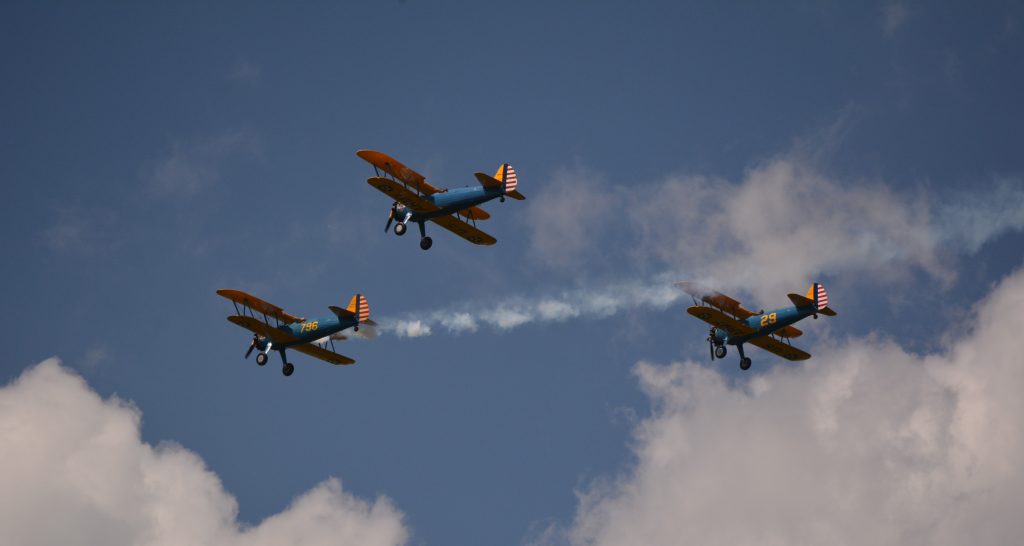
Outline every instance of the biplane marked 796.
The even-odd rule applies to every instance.
[[[247,359],[255,348],[259,350],[256,359],[258,365],[263,366],[267,361],[270,350],[279,351],[283,364],[282,373],[286,376],[292,375],[295,366],[287,361],[286,349],[291,348],[335,365],[354,364],[355,360],[335,352],[334,341],[347,339],[340,332],[350,327],[358,332],[360,324],[375,325],[370,319],[368,302],[362,294],[356,294],[345,309],[335,306],[328,306],[335,316],[310,320],[295,316],[272,304],[241,291],[221,288],[217,293],[233,302],[237,314],[227,317],[229,321],[252,332],[253,338],[245,355]]]
[[[744,354],[743,343],[750,343],[788,360],[796,361],[809,359],[811,355],[791,345],[789,339],[801,336],[802,331],[790,325],[809,316],[816,318],[818,314],[834,317],[837,313],[828,306],[828,296],[824,286],[818,283],[812,283],[805,296],[792,293],[787,295],[795,306],[773,310],[767,313],[763,310],[756,312],[746,309],[736,300],[717,292],[704,288],[693,282],[679,282],[674,284],[690,295],[695,304],[687,309],[688,313],[712,325],[707,339],[712,359],[726,357],[726,345],[736,345],[741,358],[740,369],[750,369],[751,359]]]
[[[430,249],[433,240],[426,235],[425,222],[429,220],[474,244],[491,245],[497,242],[494,237],[476,228],[476,221],[490,219],[490,214],[476,206],[496,198],[503,202],[506,196],[519,200],[526,198],[516,190],[517,176],[513,167],[503,163],[493,177],[479,171],[474,174],[481,186],[450,189],[440,189],[426,182],[424,176],[412,170],[386,154],[370,150],[358,150],[357,155],[374,166],[377,175],[368,179],[367,183],[394,199],[385,228],[386,233],[395,221],[394,233],[400,236],[405,233],[409,222],[417,223],[421,236],[420,246],[424,250]]]

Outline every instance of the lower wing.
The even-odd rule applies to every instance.
[[[797,348],[767,336],[750,339],[749,343],[790,361],[798,361],[810,359],[811,355]]]
[[[494,245],[497,241],[495,238],[471,225],[458,219],[450,215],[437,217],[429,219],[430,220],[457,235],[472,243],[480,245]]]
[[[387,195],[396,201],[403,204],[417,212],[431,212],[440,209],[434,203],[424,198],[409,190],[401,183],[381,177],[372,177],[367,180],[368,184],[374,187]]]
[[[355,360],[312,344],[304,344],[291,347],[292,349],[335,365],[341,365],[354,364]]]

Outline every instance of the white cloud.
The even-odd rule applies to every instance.
[[[661,182],[627,188],[606,183],[586,172],[578,176],[587,183],[587,195],[612,196],[621,213],[611,225],[604,225],[583,206],[566,206],[553,221],[548,214],[531,214],[535,242],[530,251],[542,261],[562,245],[572,250],[553,266],[572,271],[599,267],[587,259],[599,250],[609,256],[615,272],[682,271],[721,291],[748,291],[758,298],[772,298],[826,277],[869,275],[882,283],[907,278],[912,271],[923,271],[942,283],[951,283],[956,275],[948,260],[951,253],[971,253],[997,234],[1013,229],[1024,229],[1024,188],[1019,180],[1004,180],[976,188],[974,194],[944,195],[944,201],[930,202],[923,193],[896,191],[882,183],[841,181],[821,174],[808,160],[783,156],[750,169],[739,183],[701,176],[673,176]],[[562,236],[560,225],[585,224],[590,231],[588,237]],[[610,237],[620,238],[622,244],[608,245]]]
[[[531,229],[531,245],[537,257],[543,262],[554,266],[569,267],[585,259],[592,260],[597,258],[592,240],[594,223],[605,221],[615,202],[615,195],[608,191],[609,187],[602,177],[591,171],[580,169],[564,169],[555,173],[549,184],[541,189],[535,198],[530,200],[523,219],[531,226],[543,226],[544,229]]]
[[[368,503],[343,491],[339,480],[330,478],[295,500],[287,509],[250,528],[237,523],[238,504],[196,454],[175,443],[147,444],[140,439],[141,410],[116,398],[102,400],[81,378],[63,367],[54,358],[26,370],[18,379],[0,389],[0,455],[5,463],[0,468],[0,524],[6,544],[212,545],[345,544],[403,544],[408,538],[402,515],[385,496]]]
[[[618,477],[596,481],[579,492],[579,510],[569,529],[550,528],[538,535],[541,542],[565,541],[576,544],[1013,544],[1024,534],[1019,508],[1024,501],[1024,474],[1018,470],[1024,455],[1024,385],[1024,338],[1018,334],[1020,309],[1024,307],[1024,270],[1004,280],[978,308],[971,324],[950,326],[958,338],[939,354],[910,354],[894,342],[874,337],[816,346],[814,359],[800,365],[784,363],[761,353],[754,354],[755,367],[763,366],[766,372],[736,384],[713,369],[688,362],[663,366],[641,362],[634,369],[641,386],[652,402],[654,412],[635,427],[635,462]]]
[[[902,1],[897,0],[886,2],[882,8],[882,26],[886,35],[892,35],[905,23],[909,15],[909,9],[906,3]]]
[[[502,300],[473,302],[432,311],[417,311],[392,319],[380,319],[386,330],[410,337],[431,335],[439,325],[451,333],[475,332],[480,324],[505,331],[531,323],[604,318],[632,309],[664,309],[684,296],[671,283],[689,278],[736,297],[750,297],[751,305],[766,305],[789,292],[802,292],[811,282],[866,277],[881,285],[911,279],[914,271],[923,271],[944,286],[956,280],[951,255],[977,252],[990,239],[1012,230],[1024,230],[1024,187],[1018,179],[996,179],[989,187],[931,202],[922,194],[895,191],[880,183],[848,183],[824,176],[803,160],[775,159],[748,171],[740,183],[699,176],[675,176],[637,191],[611,185],[585,171],[575,183],[567,172],[561,174],[553,194],[542,190],[536,201],[550,204],[572,195],[586,199],[613,200],[623,211],[614,224],[602,226],[625,237],[626,256],[615,256],[611,262],[617,279],[630,274],[633,280],[590,283],[574,274],[581,286],[577,289],[510,296]],[[553,212],[546,204],[530,213],[534,256],[547,261],[559,247],[568,249],[554,267],[598,269],[591,260],[606,240],[602,227],[585,204],[574,202]],[[595,232],[585,237],[560,227],[567,223],[588,225]]]
[[[151,192],[160,197],[174,196],[185,197],[195,195],[218,181],[221,176],[221,163],[236,155],[253,155],[259,153],[259,140],[255,134],[247,131],[230,131],[214,137],[200,138],[185,142],[173,142],[170,156],[160,161],[152,171],[146,175]]]

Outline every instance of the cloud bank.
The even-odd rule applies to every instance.
[[[857,339],[814,350],[816,359],[797,366],[777,363],[748,382],[732,383],[716,370],[687,362],[663,365],[641,362],[634,367],[636,376],[653,405],[652,415],[639,423],[634,432],[635,462],[621,476],[600,480],[580,490],[578,512],[569,528],[550,528],[537,539],[540,543],[605,544],[918,544],[941,545],[1018,543],[1024,531],[1018,508],[1024,503],[1024,474],[1019,471],[1024,456],[1024,337],[1019,335],[1020,309],[1024,308],[1024,272],[1019,271],[1001,283],[977,309],[970,328],[952,328],[959,335],[940,354],[916,355],[885,339]]]
[[[382,331],[404,337],[419,337],[440,333],[471,333],[484,326],[503,332],[531,322],[551,323],[576,318],[604,318],[633,308],[664,309],[684,295],[671,287],[673,281],[689,278],[742,299],[749,295],[754,302],[777,301],[782,294],[802,291],[812,282],[866,277],[881,285],[909,279],[914,271],[923,272],[941,285],[950,285],[956,279],[953,256],[975,253],[987,242],[1007,232],[1024,230],[1024,187],[1018,179],[997,179],[986,188],[932,202],[922,193],[896,191],[880,183],[849,184],[822,175],[802,160],[775,159],[747,172],[740,183],[699,176],[676,176],[642,188],[611,185],[590,171],[561,171],[531,204],[526,216],[531,230],[531,254],[544,265],[573,272],[603,268],[637,280],[604,282],[567,290],[459,304],[434,311],[420,311],[381,319]],[[614,222],[595,222],[601,211],[610,211],[613,205],[623,212]]]
[[[0,389],[0,489],[0,526],[5,544],[120,545],[235,545],[326,544],[389,545],[405,543],[408,537],[402,515],[385,496],[368,503],[343,491],[340,481],[332,477],[295,499],[287,509],[250,528],[237,522],[238,504],[196,454],[172,442],[151,446],[140,439],[141,411],[118,398],[103,400],[82,379],[52,358],[25,371],[18,379]]]
[[[1003,179],[976,185],[962,194],[945,194],[935,203],[926,192],[858,180],[852,183],[821,174],[810,161],[788,156],[770,160],[747,171],[740,182],[702,176],[675,176],[650,184],[612,185],[588,172],[560,173],[530,204],[531,253],[538,263],[572,272],[604,262],[616,271],[644,272],[683,271],[720,290],[747,290],[757,297],[773,297],[804,286],[825,276],[870,276],[885,282],[907,277],[918,270],[945,284],[956,279],[950,256],[977,251],[985,242],[1007,231],[1024,229],[1024,186],[1019,179]],[[611,202],[618,213],[613,222],[600,222],[588,204],[596,198],[598,209]],[[565,226],[587,226],[587,236],[581,236]],[[558,210],[549,210],[551,202],[559,203]]]

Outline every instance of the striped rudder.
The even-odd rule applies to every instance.
[[[370,310],[367,299],[361,294],[356,294],[351,299],[347,309],[357,316],[359,322],[368,322],[370,315]]]
[[[502,183],[503,188],[506,193],[509,193],[516,190],[517,184],[517,176],[514,168],[509,164],[504,164],[499,167],[497,172],[495,173],[494,178]]]
[[[807,292],[806,297],[813,300],[817,309],[823,309],[827,307],[829,302],[827,292],[823,284],[817,283],[813,283],[809,288]]]

